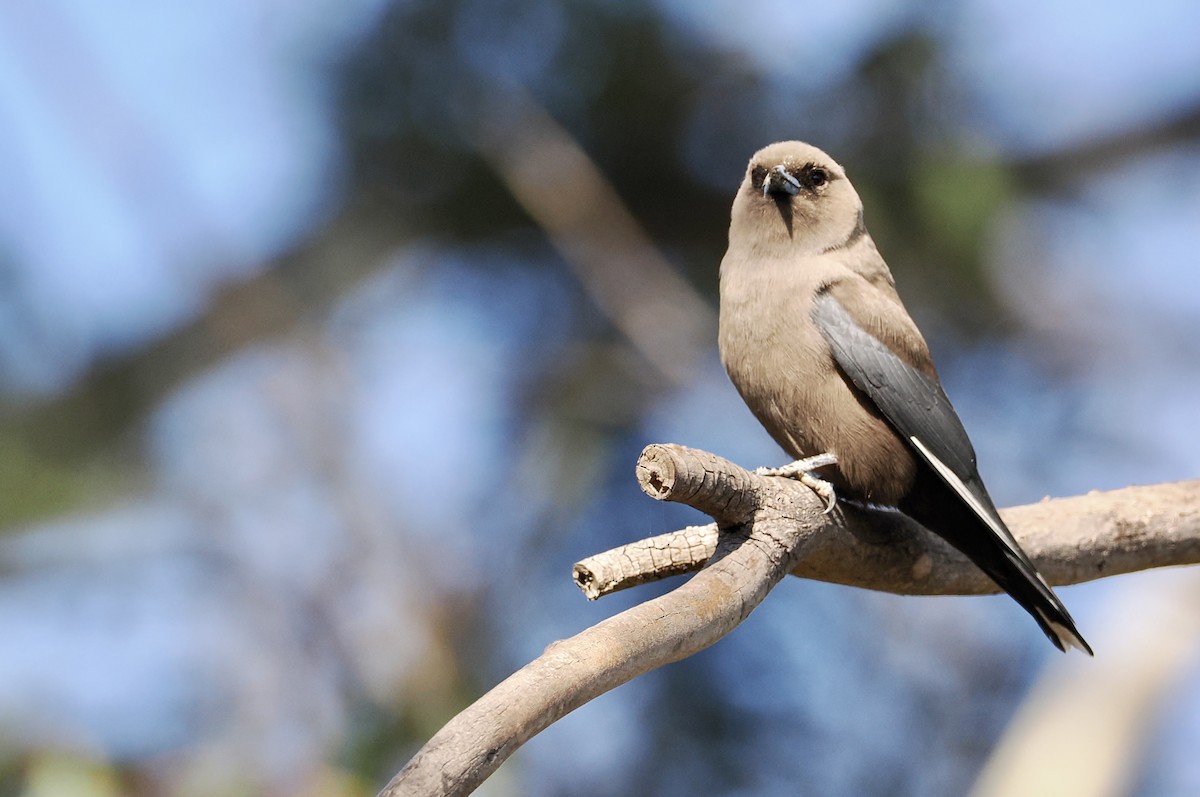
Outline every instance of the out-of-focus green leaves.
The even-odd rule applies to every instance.
[[[129,486],[128,472],[95,461],[64,464],[42,451],[32,448],[22,439],[5,433],[0,426],[0,508],[0,532],[14,529],[22,524],[41,518],[64,514],[79,508],[91,500],[98,500],[107,495],[112,495]]]
[[[948,255],[970,262],[977,261],[981,245],[986,242],[988,226],[1004,203],[1012,198],[1012,185],[1007,173],[998,163],[987,161],[969,161],[953,158],[948,156],[930,159],[918,170],[914,190],[922,216],[935,221],[939,233],[939,244]]]
[[[98,762],[68,753],[47,752],[33,757],[27,762],[22,797],[116,797],[124,793],[119,776],[109,764]]]

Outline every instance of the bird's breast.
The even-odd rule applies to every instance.
[[[775,440],[791,457],[800,458],[828,452],[837,455],[839,464],[833,481],[859,498],[883,504],[894,504],[911,486],[916,468],[912,453],[870,403],[839,371],[828,345],[809,316],[818,285],[779,274],[772,280],[769,266],[747,276],[722,267],[718,347],[729,377],[753,413]]]

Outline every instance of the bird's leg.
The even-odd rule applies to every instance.
[[[773,476],[796,479],[816,493],[827,504],[823,513],[827,514],[833,510],[837,500],[833,485],[813,473],[816,468],[837,464],[837,456],[831,453],[824,453],[795,461],[780,468],[758,468],[755,472],[760,475]]]

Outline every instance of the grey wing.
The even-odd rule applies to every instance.
[[[937,476],[990,531],[1008,552],[1008,566],[1001,565],[978,540],[942,535],[980,565],[1003,588],[1034,616],[1043,630],[1062,651],[1073,645],[1090,654],[1091,650],[1076,629],[1070,615],[1023,552],[999,516],[978,474],[973,448],[958,417],[935,376],[920,370],[866,329],[828,289],[815,297],[810,317],[830,347],[835,362],[850,381],[873,402],[890,425]],[[884,305],[872,308],[868,300],[865,307],[882,312],[880,317],[872,317],[888,332],[888,324],[902,323],[887,315],[897,309]],[[917,360],[916,365],[924,364],[929,353],[921,346],[906,353]]]
[[[974,449],[961,422],[939,382],[902,359],[885,344],[861,326],[837,298],[826,290],[813,299],[811,318],[830,347],[836,362],[848,379],[873,402],[887,421],[922,460],[1013,548],[1015,543],[1001,520],[979,477]]]

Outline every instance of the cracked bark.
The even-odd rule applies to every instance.
[[[759,476],[709,453],[674,445],[651,445],[644,451],[636,469],[639,483],[653,498],[686,503],[713,517],[715,524],[690,527],[593,556],[575,565],[574,577],[589,599],[652,580],[696,570],[697,574],[672,592],[629,609],[566,640],[558,641],[454,718],[423,747],[380,793],[384,796],[469,794],[524,742],[575,708],[647,671],[681,659],[711,645],[739,624],[787,573],[901,594],[975,594],[997,591],[994,585],[957,551],[898,514],[841,505],[828,516],[815,494],[793,480]],[[1051,584],[1064,585],[1135,570],[1200,562],[1200,481],[1189,481],[1050,500],[1002,512],[1015,536]]]

